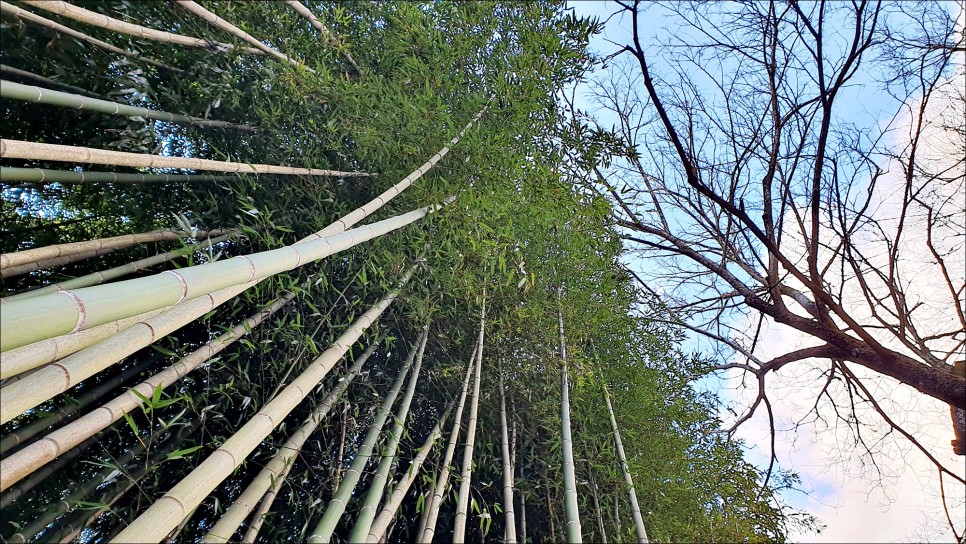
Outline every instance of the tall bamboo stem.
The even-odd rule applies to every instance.
[[[649,541],[641,513],[633,481],[620,435],[617,423],[616,418],[606,385],[604,385],[604,394],[609,414],[616,445],[616,448],[627,488],[637,535],[639,544],[647,544]]]
[[[5,489],[14,483],[75,446],[80,442],[106,428],[140,405],[142,399],[131,391],[127,391],[93,411],[0,461],[0,490]],[[294,299],[295,293],[287,293],[260,311],[160,372],[155,374],[131,389],[145,396],[150,396],[157,387],[163,389],[179,380],[236,341]]]
[[[403,366],[373,419],[372,423],[356,452],[353,462],[327,506],[320,521],[308,539],[309,543],[328,542],[343,514],[363,471],[367,465],[373,454],[373,450],[403,384],[416,356],[418,345],[414,343]]]
[[[44,85],[48,87],[57,87],[73,93],[96,98],[100,98],[97,94],[81,88],[20,69],[6,65],[0,63],[0,74],[11,77],[27,80]]]
[[[151,168],[187,169],[254,174],[265,174],[352,177],[371,177],[367,172],[346,172],[331,170],[212,160],[206,159],[175,157],[116,151],[84,147],[0,139],[0,158],[10,158],[91,164]]]
[[[399,507],[418,475],[421,467],[441,434],[442,428],[452,408],[452,403],[450,403],[411,462],[407,471],[391,493],[383,507],[373,522],[366,537],[366,542],[380,542],[386,534],[390,524],[395,517]]]
[[[0,83],[0,97],[30,102],[117,115],[129,117],[137,116],[142,118],[214,128],[221,128],[237,130],[248,132],[262,132],[262,129],[246,125],[207,119],[161,111],[105,100],[99,99],[3,80]]]
[[[306,420],[277,451],[271,459],[203,538],[201,542],[228,542],[251,511],[268,492],[275,494],[281,486],[305,443],[343,394],[378,346],[378,340],[374,340],[342,378],[316,407]],[[245,542],[253,541],[246,538]]]
[[[433,489],[425,506],[427,513],[426,519],[421,530],[417,531],[417,542],[431,543],[434,536],[439,512],[444,494],[449,484],[450,466],[459,438],[463,412],[469,389],[470,379],[473,373],[478,352],[478,347],[474,346],[470,361],[467,365],[462,387],[447,448],[440,467]]]
[[[192,254],[197,251],[211,247],[229,239],[231,234],[220,235],[184,248],[177,249],[135,261],[109,269],[92,273],[87,275],[56,283],[5,298],[5,302],[33,297],[44,294],[101,284],[172,260]]]
[[[42,26],[91,44],[110,52],[131,58],[137,59],[147,64],[162,68],[175,73],[184,73],[181,70],[142,56],[137,52],[125,50],[46,18],[12,5],[4,1],[0,1],[0,12],[8,13],[38,26]]]
[[[570,416],[568,366],[562,311],[558,308],[558,324],[559,344],[561,363],[561,424],[562,438],[565,509],[567,518],[566,525],[567,542],[572,543],[578,543],[582,541],[581,527],[578,509],[579,505],[576,490],[575,464],[574,464]]]
[[[454,525],[453,540],[454,544],[462,544],[465,540],[465,533],[469,501],[473,454],[477,424],[482,362],[484,342],[485,318],[485,291],[484,294],[484,302],[481,307],[480,329],[478,339],[476,363],[474,369],[474,382],[470,405],[470,409],[467,430],[467,436],[462,463],[459,494]]]
[[[0,494],[0,509],[6,508],[10,504],[24,496],[28,492],[82,453],[87,448],[96,443],[101,436],[97,433],[79,442],[74,449],[57,458],[57,460],[32,473],[29,477],[18,485],[13,487],[4,486],[5,493]],[[20,454],[22,450],[15,453],[14,455]]]
[[[153,29],[112,18],[105,15],[72,5],[62,0],[22,0],[25,4],[48,11],[87,24],[119,33],[131,35],[145,39],[213,50],[227,50],[238,49],[248,53],[263,54],[261,50],[247,47],[237,48],[230,44],[225,44]]]
[[[591,496],[598,526],[599,536],[601,544],[607,544],[607,537],[603,515],[599,497],[599,492],[594,475],[593,468],[588,459],[587,468],[590,481]]]
[[[193,234],[186,232],[167,229],[161,229],[149,232],[129,234],[107,238],[53,245],[10,253],[0,254],[0,270],[29,264],[60,257],[93,252],[107,252],[126,248],[144,243],[180,240]],[[218,236],[231,232],[226,230],[214,230],[209,232],[200,233],[195,237]]]
[[[505,521],[505,541],[509,544],[515,544],[517,540],[515,521],[513,489],[514,485],[514,471],[510,453],[510,445],[507,421],[507,416],[504,381],[501,364],[499,380],[501,436],[501,450],[503,461],[503,498]]]
[[[0,170],[0,182],[9,184],[20,183],[49,183],[70,184],[93,183],[186,183],[224,181],[234,179],[234,176],[222,176],[198,174],[146,174],[79,171],[67,170],[58,170],[38,168],[25,168],[2,166]]]
[[[403,399],[397,411],[392,428],[388,433],[379,464],[364,498],[355,524],[350,535],[350,542],[361,542],[368,535],[380,501],[384,495],[391,468],[395,461],[399,443],[403,435],[410,407],[419,378],[424,351],[428,336],[428,325],[425,325],[421,333],[415,362],[407,389]]]
[[[239,28],[191,0],[176,0],[181,7],[211,24],[233,35],[254,46],[254,48],[269,55],[298,67],[302,67],[311,73],[316,73],[313,69],[305,66],[304,62],[289,57],[273,48],[267,46]]]
[[[337,234],[276,249],[164,272],[150,276],[107,284],[48,294],[4,304],[4,310],[0,317],[0,345],[3,351],[56,335],[74,332],[162,307],[193,299],[231,287],[237,287],[299,267],[404,227],[439,209],[440,205],[434,205]]]
[[[412,268],[404,274],[397,287],[351,324],[347,330],[295,380],[281,391],[277,397],[267,404],[246,424],[194,470],[116,536],[113,542],[158,542],[235,469],[313,389],[361,336],[381,315],[396,298],[401,288],[408,282],[416,268]]]

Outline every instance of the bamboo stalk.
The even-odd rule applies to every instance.
[[[350,542],[360,542],[366,539],[377,512],[376,510],[385,492],[390,470],[396,459],[399,443],[404,432],[409,411],[420,373],[424,350],[427,342],[429,325],[425,325],[422,330],[419,341],[415,362],[406,392],[395,416],[393,426],[388,433],[380,461],[363,501],[362,506],[350,535]]]
[[[87,438],[79,443],[76,448],[66,453],[55,461],[32,473],[30,477],[25,480],[18,485],[8,489],[5,487],[5,492],[0,495],[0,509],[5,508],[28,493],[32,489],[80,455],[87,448],[98,442],[101,434],[98,433]],[[19,454],[19,451],[13,455]]]
[[[135,542],[158,542],[172,529],[220,483],[236,469],[258,445],[304,399],[370,326],[375,323],[384,311],[394,300],[415,271],[414,266],[406,272],[396,288],[351,324],[347,330],[295,380],[283,389],[277,397],[266,405],[246,424],[186,477],[117,535],[112,542],[124,543]]]
[[[131,378],[157,362],[154,358],[148,358],[105,381],[89,391],[85,392],[70,405],[60,408],[53,414],[18,428],[14,431],[4,436],[0,442],[0,455],[4,455],[19,444],[25,443],[41,432],[56,425],[76,412],[86,407],[100,399]]]
[[[370,177],[371,174],[364,172],[348,172],[320,169],[221,161],[205,159],[174,157],[107,150],[83,147],[0,139],[0,158],[12,158],[49,161],[150,168],[190,169],[212,171],[259,174],[353,177]]]
[[[189,255],[199,250],[209,248],[230,238],[232,234],[223,234],[185,248],[180,248],[112,268],[65,281],[52,284],[36,289],[7,297],[3,301],[8,302],[33,297],[44,294],[101,284],[178,258]]]
[[[558,324],[559,346],[561,361],[561,424],[563,459],[564,489],[567,543],[582,543],[582,535],[578,509],[579,505],[576,490],[575,464],[574,464],[570,416],[568,366],[562,311],[558,308]]]
[[[38,248],[10,253],[0,254],[0,270],[65,256],[100,251],[124,249],[138,244],[154,242],[179,240],[184,237],[193,236],[189,232],[162,229],[143,233],[137,233],[86,241],[52,245]],[[204,233],[198,234],[197,238],[210,235],[219,236],[230,232],[225,230],[215,230]]]
[[[501,449],[503,464],[503,493],[505,524],[505,541],[509,544],[515,544],[517,541],[515,521],[513,490],[514,484],[514,471],[510,453],[510,445],[507,421],[507,416],[504,381],[501,364],[499,380],[501,436]]]
[[[267,46],[263,43],[229,22],[199,5],[195,2],[190,0],[177,0],[177,3],[183,8],[213,25],[235,36],[252,45],[258,50],[295,66],[301,66],[311,73],[316,73],[313,69],[306,66],[302,61],[294,59],[284,54],[273,48]]]
[[[163,310],[154,310],[146,313],[97,326],[77,333],[57,336],[4,352],[0,354],[0,379],[7,379],[43,366],[68,356],[100,342],[160,314]]]
[[[470,405],[470,410],[467,428],[467,437],[464,449],[464,454],[462,462],[461,481],[454,524],[453,539],[454,544],[462,544],[465,540],[465,531],[469,501],[473,454],[477,423],[478,409],[484,341],[485,317],[485,301],[481,308],[480,329],[477,347],[477,355],[474,370],[474,382]]]
[[[618,427],[614,410],[605,383],[604,388],[604,395],[609,414],[619,460],[627,488],[638,541],[641,544],[647,544],[649,541],[641,513],[633,481]]]
[[[80,442],[108,427],[141,404],[141,399],[132,390],[149,397],[157,387],[163,389],[176,382],[246,334],[295,298],[295,293],[288,293],[274,301],[263,310],[255,314],[160,372],[152,376],[93,411],[9,456],[0,461],[0,490],[3,490],[75,446]]]
[[[124,56],[137,59],[147,64],[168,70],[175,73],[183,73],[183,71],[143,56],[136,52],[120,48],[51,20],[12,5],[4,1],[0,1],[0,12],[8,13],[38,26],[42,26],[89,43],[107,51]]]
[[[185,183],[222,181],[234,179],[234,176],[220,176],[197,174],[144,174],[101,172],[44,169],[40,168],[26,168],[3,166],[0,170],[0,182],[9,184],[16,183],[52,183],[69,184],[92,183]]]
[[[431,543],[435,534],[435,530],[443,496],[449,484],[450,464],[454,455],[459,437],[463,412],[469,389],[469,385],[479,348],[475,345],[470,360],[467,365],[462,387],[447,448],[433,489],[425,506],[427,513],[426,519],[419,531],[416,532],[418,542]]]
[[[85,528],[89,526],[99,517],[104,513],[108,511],[129,491],[136,486],[136,482],[127,479],[116,491],[103,493],[99,502],[103,504],[100,508],[80,510],[77,514],[64,523],[59,532],[50,539],[51,542],[59,542],[62,544],[67,544],[75,541],[75,540]]]
[[[323,37],[330,45],[339,50],[358,75],[363,75],[362,71],[350,54],[342,45],[339,39],[305,6],[296,0],[286,0],[283,2],[290,7],[300,15],[309,20],[312,26],[318,30]]]
[[[378,340],[374,340],[366,350],[319,404],[304,422],[277,451],[271,459],[202,539],[204,543],[228,542],[251,511],[267,493],[275,494],[281,486],[305,443],[343,394],[378,346]],[[244,542],[252,542],[254,538],[245,537]]]
[[[0,277],[7,278],[31,273],[40,270],[60,267],[74,262],[78,262],[116,251],[113,248],[100,251],[90,251],[41,260],[23,265],[10,267],[0,270]]]
[[[4,310],[0,316],[0,350],[7,350],[51,336],[77,331],[154,309],[201,297],[234,286],[240,286],[299,267],[404,227],[439,209],[441,205],[432,205],[341,233],[276,249],[168,271],[146,277],[48,294],[4,304]]]
[[[115,19],[99,13],[75,6],[61,0],[22,0],[24,4],[41,9],[87,24],[119,33],[131,35],[145,39],[213,50],[227,50],[238,49],[247,53],[262,54],[259,49],[243,47],[238,48],[230,44],[219,43],[203,39],[175,34],[170,32],[157,30]]]
[[[594,506],[600,539],[601,544],[607,544],[607,537],[602,510],[599,498],[599,493],[593,471],[593,468],[588,459],[587,464],[587,468],[590,482],[590,486],[592,494],[591,498]]]
[[[372,456],[374,448],[404,381],[415,359],[418,347],[415,343],[411,348],[408,356],[376,414],[362,442],[357,450],[352,464],[341,481],[338,491],[334,493],[332,498],[328,503],[321,519],[308,539],[310,543],[328,542],[343,514],[362,473]]]
[[[399,507],[416,479],[422,466],[441,434],[442,428],[452,408],[452,403],[450,403],[411,462],[405,474],[390,495],[385,504],[373,522],[366,537],[366,542],[380,542],[386,535],[390,524],[394,520]]]
[[[48,86],[59,87],[73,93],[95,98],[100,98],[97,94],[81,88],[23,70],[6,65],[0,63],[0,74],[30,81]]]
[[[130,117],[139,117],[175,123],[188,124],[205,127],[231,129],[249,132],[265,132],[262,129],[245,125],[190,116],[155,110],[112,101],[104,100],[28,85],[2,80],[0,84],[0,97],[30,102]]]

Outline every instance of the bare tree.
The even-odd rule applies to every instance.
[[[634,273],[644,289],[667,306],[673,322],[713,342],[718,360],[710,371],[739,371],[755,379],[757,396],[735,427],[764,405],[774,431],[772,407],[766,394],[765,377],[791,363],[825,361],[816,404],[832,383],[843,384],[852,405],[841,410],[854,415],[856,404],[869,405],[952,479],[966,481],[944,467],[913,434],[891,420],[851,364],[894,379],[951,406],[954,422],[966,406],[966,375],[954,367],[966,345],[966,135],[962,31],[955,28],[954,17],[940,2],[890,3],[862,0],[839,2],[648,3],[617,1],[619,23],[630,28],[630,37],[606,60],[611,66],[592,96],[599,109],[591,114],[574,109],[575,124],[597,146],[573,161],[589,173],[588,187],[614,202],[613,217],[628,245],[644,257]],[[782,324],[808,336],[810,345],[767,358],[759,347],[761,330],[770,324]],[[669,42],[654,45],[645,34],[657,16],[673,29]],[[888,123],[862,122],[861,108],[898,111]]]

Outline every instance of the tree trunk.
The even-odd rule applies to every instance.
[[[503,467],[503,497],[505,521],[505,541],[509,544],[517,543],[514,507],[514,469],[510,454],[510,444],[507,426],[507,419],[504,380],[501,366],[499,379],[500,397],[500,414]]]
[[[386,493],[386,484],[390,477],[391,468],[395,461],[399,443],[405,430],[406,423],[420,373],[423,355],[428,336],[429,325],[425,325],[421,333],[415,362],[406,392],[395,416],[393,427],[388,433],[379,464],[369,488],[365,496],[355,524],[351,532],[350,542],[360,542],[366,539],[376,514],[380,501]]]
[[[150,540],[158,541],[181,522],[187,514],[240,465],[247,457],[317,385],[365,331],[375,322],[394,300],[415,271],[414,266],[406,272],[395,289],[352,323],[347,330],[300,375],[273,400],[267,404],[246,424],[186,477],[116,536],[115,542],[126,542]]]
[[[604,388],[604,395],[616,444],[616,448],[627,488],[637,535],[639,543],[646,544],[649,542],[638,502],[636,493],[629,467],[624,450],[612,404],[605,383]]]
[[[460,488],[454,524],[453,539],[454,544],[462,544],[465,540],[465,533],[470,492],[472,465],[477,423],[484,340],[485,324],[485,291],[484,300],[481,310],[480,327],[477,348],[477,354],[474,369],[474,383],[470,403],[470,409],[467,427],[467,436],[462,463]]]
[[[418,475],[421,467],[441,434],[441,430],[452,408],[451,402],[437,423],[434,427],[414,458],[405,474],[390,495],[384,506],[372,524],[366,538],[366,542],[379,542],[388,535],[387,530],[395,517],[398,509]]]
[[[467,366],[450,436],[445,454],[431,494],[430,494],[425,506],[427,513],[425,524],[422,529],[416,533],[418,542],[431,543],[434,537],[439,512],[444,494],[449,483],[450,471],[450,464],[454,455],[460,433],[462,416],[469,388],[470,378],[473,372],[479,349],[477,344],[474,348],[469,362]]]
[[[201,542],[228,542],[258,502],[269,492],[274,496],[280,488],[305,443],[361,370],[378,345],[378,340],[374,340],[343,377],[317,406],[304,422],[277,451],[272,458],[245,489],[203,538]],[[272,504],[268,502],[266,510]],[[263,506],[267,502],[262,500]]]
[[[564,487],[567,542],[578,543],[582,541],[581,528],[578,509],[578,499],[576,491],[576,485],[575,468],[573,456],[570,416],[568,367],[562,311],[558,309],[558,321],[559,343],[561,362],[561,418],[563,461]]]
[[[248,132],[263,132],[259,128],[222,121],[212,120],[144,108],[122,103],[99,99],[3,80],[0,89],[0,97],[30,102],[116,115],[127,117],[139,117],[175,123],[187,124],[204,127],[230,129]]]

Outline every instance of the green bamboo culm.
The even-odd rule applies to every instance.
[[[146,174],[60,170],[36,168],[26,168],[2,166],[0,170],[0,182],[8,184],[23,183],[50,183],[71,184],[94,183],[187,183],[225,181],[235,179],[235,176],[222,176],[199,174]]]
[[[561,359],[561,425],[563,457],[564,492],[565,503],[567,543],[582,543],[582,535],[578,507],[579,502],[576,490],[576,482],[574,458],[573,453],[569,397],[569,384],[567,364],[567,354],[562,311],[558,309],[559,354]]]
[[[155,110],[53,90],[6,80],[0,80],[0,97],[28,102],[130,117],[138,117],[175,123],[188,124],[205,127],[230,129],[248,132],[263,132],[260,128],[222,121],[212,120]]]
[[[363,501],[362,507],[350,535],[350,542],[361,542],[366,539],[377,512],[377,508],[383,496],[389,477],[390,470],[396,459],[397,450],[404,431],[411,403],[414,395],[420,372],[425,347],[427,341],[429,325],[425,325],[422,330],[419,340],[419,345],[410,380],[404,397],[397,411],[392,428],[389,432],[377,470]]]
[[[396,288],[385,296],[364,313],[294,380],[281,390],[279,394],[256,414],[196,468],[111,540],[116,543],[143,542],[158,542],[174,529],[219,485],[239,467],[254,450],[328,374],[369,327],[377,323],[380,317],[398,296],[417,269],[414,265],[400,279]]]
[[[393,405],[399,393],[416,356],[418,345],[414,343],[403,366],[375,416],[371,425],[357,451],[352,464],[341,481],[338,490],[327,506],[322,518],[307,541],[313,543],[329,542],[343,514],[362,473],[372,456],[374,448]]]
[[[253,510],[260,499],[270,490],[277,493],[304,444],[340,398],[374,352],[380,340],[376,339],[369,346],[363,354],[357,358],[353,365],[319,404],[306,420],[278,450],[272,458],[203,538],[202,543],[219,543],[228,542],[248,515]],[[254,539],[245,539],[248,543]]]
[[[616,449],[627,488],[638,541],[639,544],[648,544],[649,540],[643,520],[633,480],[621,438],[615,414],[608,390],[604,383],[603,390],[616,445]]]
[[[54,336],[70,333],[196,298],[230,287],[242,285],[305,265],[406,226],[439,209],[440,205],[433,205],[348,231],[282,248],[164,272],[146,277],[68,291],[62,291],[7,303],[0,317],[0,351],[5,351]],[[3,423],[18,415],[4,410]]]
[[[24,70],[2,64],[0,64],[0,74],[4,75],[32,81],[43,84],[49,87],[58,87],[70,92],[98,99],[98,95],[85,89],[55,80]]]

